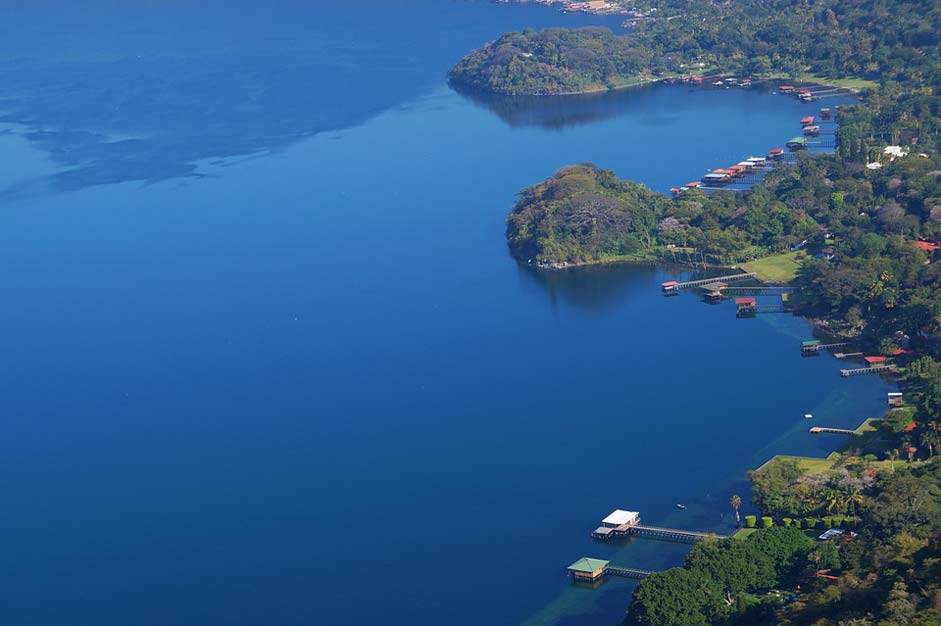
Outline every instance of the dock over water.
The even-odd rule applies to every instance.
[[[856,432],[855,430],[849,429],[829,427],[820,427],[816,426],[810,428],[809,432],[813,434],[829,433],[838,434],[854,435]]]
[[[602,521],[601,525],[592,532],[592,537],[604,540],[617,537],[632,536],[681,543],[694,543],[708,538],[725,539],[725,535],[680,529],[644,525],[640,524],[640,513],[629,511],[617,510]]]
[[[753,272],[749,273],[745,273],[714,277],[684,282],[670,281],[662,284],[663,291],[667,293],[675,292],[680,290],[714,284],[727,283],[731,281],[751,279],[756,278],[756,274]]]

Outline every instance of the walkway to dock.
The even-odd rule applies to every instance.
[[[836,349],[848,347],[851,345],[850,342],[824,344],[820,343],[805,342],[802,346],[802,353],[816,353],[820,351],[830,351]]]
[[[636,536],[667,541],[686,543],[694,543],[707,538],[711,538],[724,539],[728,536],[718,534],[659,527],[640,525],[636,525],[630,528],[629,534]]]
[[[627,578],[638,579],[642,579],[654,573],[649,571],[612,565],[609,564],[605,569],[605,574]]]
[[[889,365],[874,366],[852,369],[841,369],[841,376],[846,377],[861,375],[882,373],[893,372],[897,370],[897,366],[889,364]]]
[[[721,276],[683,282],[667,283],[663,284],[663,291],[668,292],[672,292],[705,285],[712,283],[718,283],[738,280],[753,279],[757,276],[752,272],[725,276]]]
[[[855,430],[850,429],[827,427],[819,427],[815,426],[815,427],[810,428],[809,432],[813,434],[829,433],[838,434],[855,435]]]

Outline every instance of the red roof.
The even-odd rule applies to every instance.
[[[904,427],[903,432],[911,432],[915,430],[919,424],[915,421],[913,421]]]
[[[787,85],[781,85],[780,87],[779,85],[779,90],[793,90],[794,88],[793,86]]]
[[[808,125],[813,124],[814,120],[814,116],[806,116],[800,119],[800,121],[802,125]]]
[[[917,448],[912,446],[908,448],[909,453],[914,454],[917,452]]]
[[[720,168],[719,168],[712,170],[712,173],[717,174],[729,174],[732,173],[728,170]]]
[[[796,93],[801,94],[809,94],[810,92],[809,90],[805,89],[800,89],[796,90]]]
[[[679,284],[677,281],[668,281],[662,283],[662,287],[670,287],[675,286]]]
[[[685,185],[686,187],[695,188],[700,186],[701,185],[701,181],[693,181],[695,182],[690,182]]]
[[[901,348],[898,348],[892,352],[892,356],[898,356],[911,354],[915,354],[914,350],[905,349]]]
[[[781,148],[773,148],[769,150],[768,154],[774,155],[775,154],[780,154],[784,152],[785,151]]]
[[[867,356],[863,358],[867,363],[871,364],[882,363],[888,360],[883,356]]]
[[[739,298],[735,298],[735,304],[738,305],[752,304],[752,305],[756,304],[756,298],[752,297],[741,297]]]
[[[919,240],[915,242],[916,247],[920,249],[928,252],[932,252],[936,251],[941,250],[941,244],[938,244]]]

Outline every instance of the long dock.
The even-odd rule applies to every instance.
[[[802,352],[806,354],[811,353],[817,353],[821,351],[830,351],[841,348],[845,348],[851,346],[850,342],[845,342],[825,344],[807,341],[802,346]]]
[[[744,273],[725,276],[721,276],[689,281],[664,283],[663,288],[663,292],[672,292],[705,285],[712,283],[720,283],[738,280],[753,279],[757,275],[753,272],[751,273]]]
[[[816,426],[810,428],[809,432],[813,434],[829,433],[838,434],[854,435],[856,431],[851,429],[838,428],[830,427],[820,427]]]
[[[605,569],[605,574],[615,576],[634,579],[642,579],[654,573],[649,571],[612,565],[609,564]]]
[[[728,536],[709,533],[670,528],[650,526],[635,524],[636,525],[611,528],[600,527],[592,533],[593,537],[599,539],[608,539],[615,537],[632,536],[679,543],[695,543],[704,539],[711,538],[723,539]]]
[[[846,377],[870,374],[873,374],[889,372],[893,372],[897,370],[897,366],[889,364],[891,365],[871,366],[862,368],[850,369],[844,369],[840,370],[841,376]]]

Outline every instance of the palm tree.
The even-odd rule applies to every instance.
[[[895,462],[899,455],[898,449],[893,448],[893,449],[889,451],[888,455],[890,462],[891,473],[894,474]]]
[[[741,527],[739,509],[742,503],[741,497],[737,495],[732,495],[730,499],[730,503],[733,509],[734,509],[737,527]]]
[[[936,423],[932,423],[929,427],[922,432],[920,439],[921,444],[927,447],[929,451],[929,457],[934,456],[934,446],[938,445],[941,441],[941,431],[938,430]]]
[[[861,506],[864,502],[865,498],[862,494],[859,489],[854,489],[852,493],[847,496],[847,501],[851,508],[851,515],[856,516],[858,510],[857,505]]]

